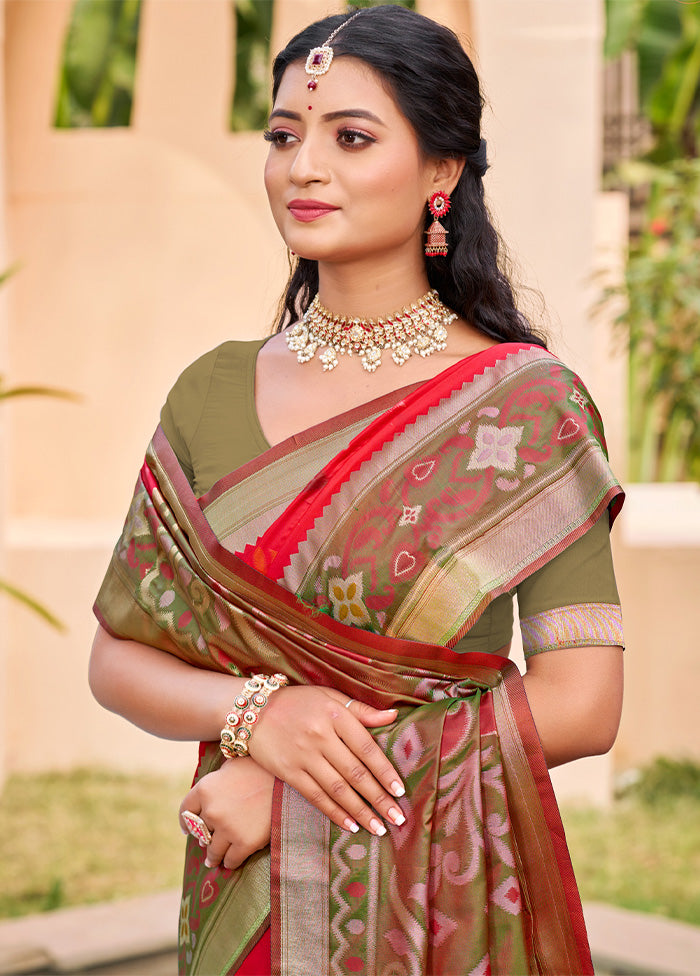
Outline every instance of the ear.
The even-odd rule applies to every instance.
[[[432,191],[441,190],[446,191],[449,195],[453,192],[462,174],[465,164],[465,157],[451,158],[447,158],[435,160],[433,170],[433,184]]]

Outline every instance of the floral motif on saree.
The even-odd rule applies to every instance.
[[[233,973],[269,922],[272,926],[272,972],[289,975],[362,973],[381,975],[592,972],[578,894],[545,764],[517,667],[494,654],[457,654],[450,649],[496,596],[509,590],[585,532],[607,507],[614,518],[622,493],[607,464],[600,419],[582,382],[544,349],[507,343],[466,360],[411,391],[367,424],[281,509],[277,499],[288,493],[295,452],[277,449],[228,477],[198,502],[160,428],[148,451],[127,521],[96,605],[99,618],[114,635],[145,641],[200,667],[238,674],[261,670],[284,671],[292,682],[332,686],[378,707],[398,706],[399,720],[374,734],[405,780],[404,825],[380,837],[342,832],[282,782],[275,787],[272,844],[233,872],[206,869],[198,844],[188,843],[180,932],[182,972]],[[215,742],[202,746],[199,777],[223,761]],[[260,481],[271,493],[267,525],[260,510]],[[255,531],[246,532],[247,505]]]

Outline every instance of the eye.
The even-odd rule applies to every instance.
[[[347,128],[338,130],[337,141],[343,148],[352,149],[360,149],[365,147],[376,141],[373,137],[359,130]]]
[[[273,131],[269,130],[265,130],[263,133],[264,140],[267,141],[280,148],[289,145],[292,141],[296,141],[296,136],[286,130],[278,129]]]

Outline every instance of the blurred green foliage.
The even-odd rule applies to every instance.
[[[615,183],[634,190],[642,205],[630,244],[624,278],[619,287],[608,289],[604,299],[622,296],[624,308],[616,320],[629,341],[629,478],[635,482],[700,480],[700,159],[700,3],[680,3],[676,0],[606,0],[605,56],[612,60],[627,50],[635,53],[638,70],[638,105],[650,124],[653,142],[643,159],[622,164],[614,174]]]
[[[631,241],[621,284],[607,289],[603,301],[620,297],[624,300],[617,321],[627,337],[629,352],[628,403],[629,442],[628,478],[640,482],[700,480],[700,159],[677,159],[660,165],[640,161],[626,164],[620,171],[628,186],[645,186],[647,194],[640,230]]]
[[[235,62],[235,84],[231,110],[230,127],[232,131],[250,131],[264,129],[270,109],[269,65],[270,59],[270,40],[272,28],[273,0],[233,0],[236,45]]]
[[[673,759],[665,757],[660,757],[640,770],[637,776],[619,791],[619,797],[635,797],[648,805],[663,805],[684,798],[700,802],[700,764],[688,759]]]
[[[141,0],[75,0],[65,41],[54,124],[60,128],[129,126],[131,117],[136,72]],[[229,124],[231,131],[253,131],[265,128],[269,107],[270,92],[269,71],[274,0],[231,0],[232,22],[236,44],[234,85]],[[387,0],[350,0],[348,10],[376,5]],[[413,9],[416,0],[388,0]]]
[[[697,157],[700,140],[700,3],[682,3],[677,0],[606,0],[606,20],[605,56],[612,60],[626,50],[636,51],[638,71],[639,108],[650,121],[654,135],[654,146],[649,157],[658,162],[685,156]]]
[[[130,123],[135,75],[141,0],[76,0],[73,9],[65,41],[54,125],[59,128],[128,126]]]

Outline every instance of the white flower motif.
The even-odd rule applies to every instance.
[[[499,427],[492,425],[480,425],[477,430],[475,440],[475,447],[467,464],[468,469],[477,469],[482,470],[492,466],[500,470],[515,471],[517,459],[517,447],[522,438],[524,428],[513,426]]]
[[[569,398],[570,401],[577,405],[584,410],[588,403],[588,401],[583,395],[580,391],[574,391]]]
[[[408,506],[403,506],[403,512],[398,522],[399,526],[413,525],[417,523],[419,515],[422,510],[422,505],[418,505],[414,507]]]
[[[363,580],[361,572],[349,576],[345,579],[334,577],[328,580],[328,594],[332,604],[332,612],[334,619],[346,624],[361,625],[370,623],[370,616],[362,599],[363,593]]]

